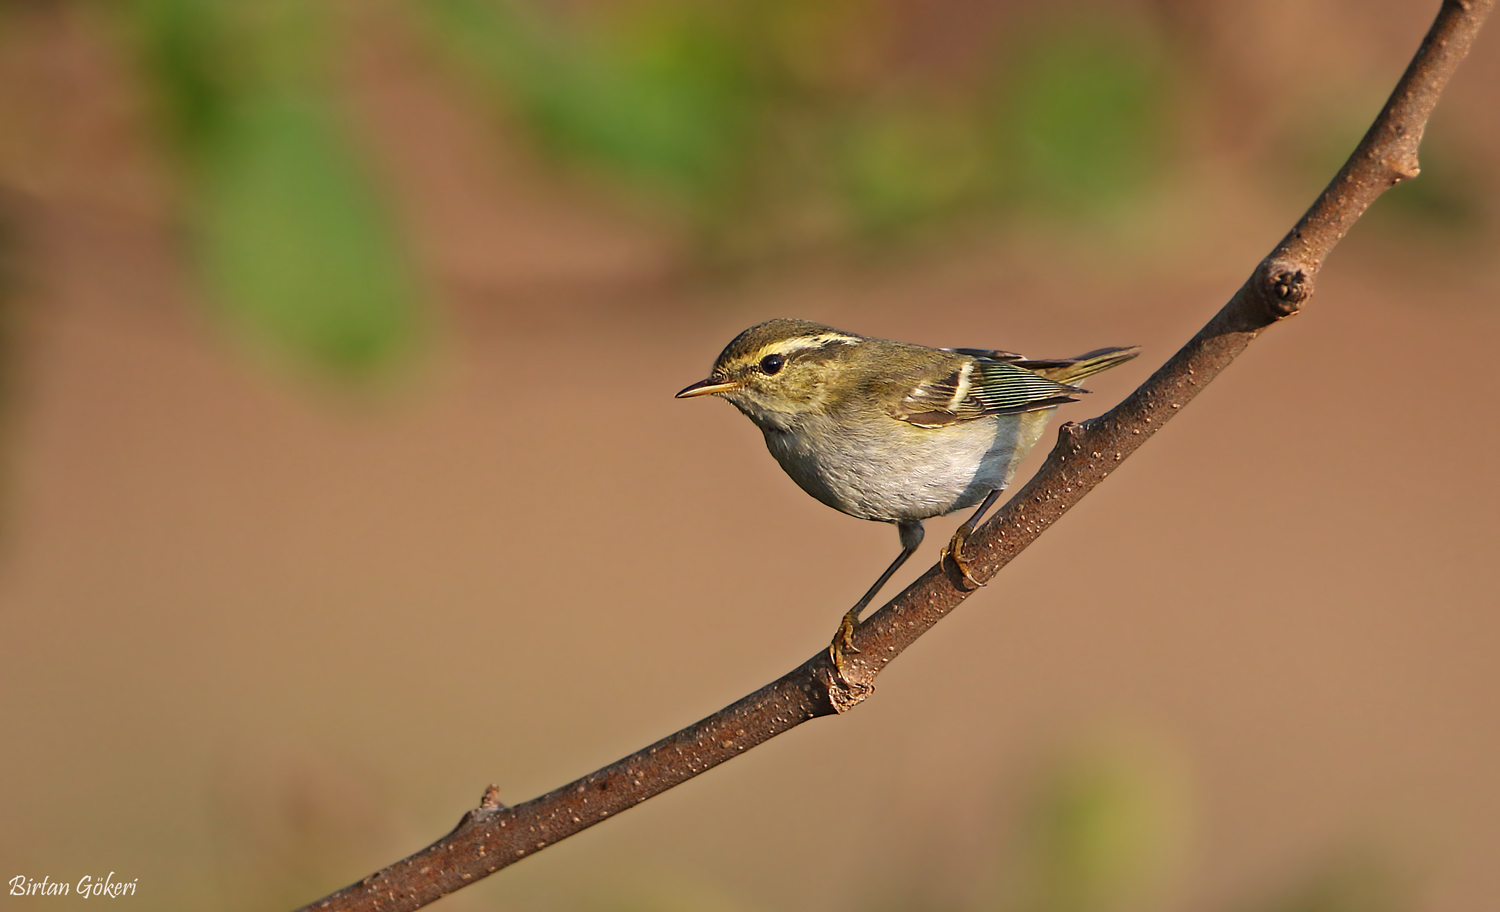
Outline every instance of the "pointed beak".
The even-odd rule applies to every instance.
[[[691,398],[719,393],[736,389],[741,385],[737,382],[720,380],[711,377],[692,384],[676,394],[674,398]]]

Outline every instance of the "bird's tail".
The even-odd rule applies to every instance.
[[[1011,362],[1033,371],[1047,378],[1061,383],[1074,384],[1090,376],[1119,365],[1136,357],[1140,352],[1140,348],[1136,346],[1098,349],[1073,358],[1042,360],[1019,360]]]

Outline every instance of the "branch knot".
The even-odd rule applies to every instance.
[[[1313,293],[1312,276],[1303,268],[1286,264],[1269,263],[1267,267],[1266,289],[1269,293],[1265,298],[1267,308],[1273,320],[1283,319],[1297,313],[1302,305]]]

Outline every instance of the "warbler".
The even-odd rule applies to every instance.
[[[923,520],[977,505],[977,509],[956,531],[945,552],[969,585],[977,585],[962,555],[965,539],[1013,478],[1020,462],[1038,441],[1053,410],[1086,392],[1074,383],[1136,357],[1137,347],[1103,348],[1074,358],[1035,360],[1000,350],[946,349],[866,337],[800,319],[773,319],[740,332],[718,356],[708,377],[676,393],[677,399],[716,395],[731,402],[763,432],[769,451],[793,480],[814,498],[853,517],[896,524],[902,551],[842,619],[828,650],[839,679],[848,684],[846,651],[856,651],[852,639],[861,612],[918,547],[924,537]]]

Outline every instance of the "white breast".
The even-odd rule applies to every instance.
[[[819,427],[813,423],[827,418],[812,418],[809,423],[787,430],[766,429],[767,446],[786,472],[807,492],[824,503],[856,517],[881,521],[920,520],[973,506],[993,490],[1006,488],[1020,462],[1041,434],[1051,410],[996,416],[935,428],[902,427],[895,440],[852,434],[829,423]]]

